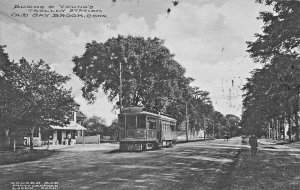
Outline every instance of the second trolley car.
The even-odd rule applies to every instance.
[[[121,112],[118,116],[119,124],[120,130],[119,128],[120,150],[123,151],[135,151],[152,150],[168,146],[170,147],[175,145],[177,137],[176,126],[176,120],[172,118],[168,115],[157,112],[147,110],[142,107],[129,107],[127,108],[123,108]]]

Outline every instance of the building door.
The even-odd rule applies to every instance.
[[[60,130],[57,131],[57,137],[59,145],[60,144],[62,144],[62,131]]]

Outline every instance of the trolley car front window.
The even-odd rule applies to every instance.
[[[120,114],[119,119],[120,128],[119,133],[119,137],[120,139],[124,139],[125,137],[125,116],[121,116]]]
[[[126,116],[126,129],[135,129],[136,127],[136,116]]]

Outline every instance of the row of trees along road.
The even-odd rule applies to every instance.
[[[266,135],[272,130],[275,138],[279,138],[286,132],[283,127],[284,123],[288,123],[289,127],[288,134],[291,141],[291,135],[295,133],[295,140],[299,141],[299,107],[300,73],[300,59],[299,55],[300,51],[300,1],[259,0],[257,2],[273,7],[273,12],[261,12],[259,17],[264,23],[262,34],[255,34],[256,40],[252,42],[248,42],[248,51],[253,60],[262,64],[263,68],[254,70],[251,77],[243,88],[245,92],[243,102],[244,110],[241,123],[243,128],[246,133],[253,133],[259,135]]]
[[[29,62],[23,58],[18,62],[10,61],[8,56],[4,50],[5,46],[0,46],[0,131],[0,135],[4,131],[6,139],[6,145],[9,144],[10,138],[23,137],[28,133],[30,134],[31,142],[30,146],[33,150],[33,136],[38,127],[47,127],[50,125],[62,125],[65,120],[65,115],[71,111],[75,106],[73,97],[71,95],[71,91],[64,88],[64,84],[71,78],[63,76],[50,69],[49,65],[42,60],[35,62]]]
[[[220,113],[215,111],[209,97],[209,93],[198,88],[189,86],[193,79],[185,76],[185,69],[174,59],[174,55],[164,46],[164,41],[158,38],[148,38],[128,36],[126,37],[119,35],[118,37],[109,39],[104,43],[98,43],[94,41],[87,43],[85,53],[81,56],[77,56],[73,57],[74,66],[73,71],[84,83],[84,87],[82,88],[83,96],[89,103],[93,103],[96,99],[95,93],[97,93],[100,87],[107,95],[110,102],[119,98],[122,103],[122,107],[133,106],[142,106],[149,109],[164,112],[170,114],[178,120],[178,128],[185,129],[186,113],[187,110],[189,131],[193,132],[202,128],[206,130],[206,133],[212,134],[215,128],[216,134],[223,135],[226,131],[234,133],[229,128],[229,121],[225,116]],[[120,102],[116,102],[115,109],[120,108]],[[120,94],[120,86],[123,90]],[[238,126],[235,127],[237,132]],[[240,119],[235,117],[237,121]]]
[[[118,140],[118,123],[117,119],[113,120],[113,122],[108,127],[106,124],[105,119],[99,116],[93,116],[85,119],[82,124],[87,130],[86,130],[84,135],[89,136],[93,136],[100,135],[101,139],[105,138],[103,137],[106,136],[111,138],[107,140]]]

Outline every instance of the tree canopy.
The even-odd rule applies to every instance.
[[[35,128],[40,127],[45,127],[51,124],[64,125],[65,115],[75,107],[74,100],[71,94],[71,90],[67,90],[64,85],[70,78],[66,76],[63,76],[54,71],[42,60],[35,62],[28,62],[24,57],[17,63],[10,61],[7,54],[6,55],[2,46],[0,53],[1,55],[1,67],[0,69],[3,73],[0,79],[1,85],[0,92],[1,100],[0,108],[1,112],[0,119],[1,125],[6,131],[7,134],[10,128],[15,122],[19,122],[19,125],[22,125],[23,129],[30,130],[31,136],[32,138]]]
[[[93,117],[87,118],[85,119],[82,124],[87,130],[85,133],[85,135],[92,136],[100,135],[102,138],[104,133],[106,126],[107,128],[104,118],[96,116],[91,116]]]
[[[300,59],[299,55],[300,51],[300,1],[259,0],[256,1],[266,5],[273,6],[273,11],[261,12],[258,18],[264,22],[263,31],[255,34],[256,40],[252,42],[247,42],[248,46],[247,52],[254,61],[262,63],[263,67],[252,72],[251,78],[247,79],[247,82],[243,89],[245,91],[243,103],[244,109],[242,119],[242,125],[247,133],[261,134],[266,133],[266,126],[278,126],[284,119],[288,120],[292,119],[296,126],[296,139],[300,138],[299,137],[298,115],[299,107],[300,77]]]
[[[211,127],[214,110],[212,103],[209,96],[209,92],[201,90],[199,88],[189,86],[193,79],[185,76],[185,70],[174,58],[174,56],[164,44],[164,41],[158,38],[149,38],[119,35],[119,36],[108,39],[105,43],[99,43],[95,41],[86,44],[86,49],[83,55],[73,57],[74,66],[73,71],[84,83],[82,90],[83,96],[89,103],[93,103],[96,99],[95,93],[100,89],[108,95],[108,99],[113,102],[119,97],[122,101],[123,107],[136,106],[142,106],[148,109],[168,113],[177,119],[179,126],[183,121],[188,122],[189,130],[191,132]],[[115,108],[120,107],[119,101]],[[122,94],[119,92],[122,88]],[[186,108],[188,112],[186,116]]]
[[[80,57],[76,56],[72,59],[76,66],[73,69],[74,73],[84,82],[83,95],[89,102],[95,101],[95,94],[100,86],[104,92],[108,94],[108,100],[113,101],[120,93],[120,72],[122,76],[123,90],[121,99],[124,106],[143,106],[151,109],[160,110],[164,110],[171,102],[183,97],[183,90],[187,88],[192,79],[185,77],[185,69],[179,63],[174,60],[174,56],[164,45],[164,41],[157,38],[148,38],[127,36],[127,37],[119,35],[118,37],[109,39],[104,43],[98,43],[95,41],[86,44],[86,52]]]

